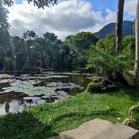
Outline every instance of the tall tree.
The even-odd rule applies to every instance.
[[[135,83],[137,87],[139,85],[138,80],[139,82],[139,0],[137,2],[136,14],[135,29],[135,42],[136,46],[135,51],[135,64],[134,68],[135,76]]]
[[[28,32],[23,33],[23,38],[26,40],[34,40],[37,36],[35,32],[31,30],[32,31],[28,30],[26,31]]]
[[[117,15],[116,30],[116,52],[119,54],[121,50],[122,39],[122,35],[123,23],[123,18],[124,4],[124,0],[118,0],[118,6]]]
[[[26,42],[26,46],[28,55],[27,58],[28,56],[28,62],[26,62],[30,65],[28,66],[33,66],[33,58],[31,54],[32,54],[31,51],[33,50],[34,46],[34,41],[37,37],[36,33],[33,31],[28,30],[27,32],[23,33],[23,38],[24,38]]]
[[[3,7],[3,3],[4,2],[0,1],[0,31],[4,30],[5,28],[7,30],[9,26],[8,22],[7,21],[7,16],[8,12],[6,8]]]
[[[3,6],[3,2],[4,1],[0,0],[0,70],[1,70],[5,67],[4,65],[5,61],[4,63],[5,60],[3,59],[6,59],[6,62],[8,58],[8,62],[10,58],[8,57],[10,56],[9,51],[10,50],[9,45],[9,32],[8,34],[9,25],[7,20],[7,16],[8,12],[7,9]]]
[[[13,4],[13,0],[1,0],[4,5],[12,6],[11,5]]]

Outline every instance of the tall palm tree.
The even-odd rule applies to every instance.
[[[117,15],[116,30],[116,52],[119,54],[121,50],[122,36],[123,22],[123,18],[124,4],[124,0],[118,0],[118,8]]]
[[[139,82],[139,0],[137,2],[136,14],[135,29],[135,39],[136,43],[135,41],[136,46],[135,51],[135,64],[134,68],[135,76],[135,84],[138,85],[139,85],[138,80]]]

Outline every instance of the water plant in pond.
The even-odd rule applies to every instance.
[[[26,74],[10,78],[7,75],[1,78],[1,82],[3,83],[3,80],[5,84],[5,77],[6,77],[6,83],[8,83],[8,87],[7,85],[2,86],[2,91],[0,97],[0,115],[6,114],[5,107],[7,101],[9,104],[9,112],[14,112],[21,111],[24,109],[41,104],[45,103],[46,102],[56,102],[66,98],[70,97],[70,95],[74,95],[82,91],[85,87],[89,80],[91,79],[86,78],[91,76],[89,75],[84,75],[77,73],[73,73],[60,72],[62,73],[54,72],[47,72],[45,73],[32,75]]]
[[[35,80],[24,81],[16,80],[15,82],[11,83],[11,86],[4,89],[7,91],[8,89],[10,93],[10,91],[20,92],[23,92],[28,95],[30,96],[39,95],[49,93],[53,92],[52,93],[56,92],[55,91],[55,88],[54,87],[50,87],[40,86],[34,87],[33,84],[35,84]]]

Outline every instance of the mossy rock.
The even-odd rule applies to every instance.
[[[92,82],[89,83],[87,87],[87,91],[90,92],[96,91],[95,92],[101,91],[101,87],[100,83],[96,83],[92,81]]]
[[[105,79],[98,82],[95,82],[93,81],[88,84],[87,89],[88,92],[100,92],[109,91],[116,90],[118,87],[115,83],[109,80]]]
[[[123,74],[124,79],[125,79],[130,86],[135,86],[135,76],[134,71],[125,71]]]

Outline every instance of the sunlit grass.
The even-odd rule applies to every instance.
[[[34,138],[37,133],[39,137],[39,139],[44,139],[48,137],[59,133],[59,132],[78,127],[81,124],[86,121],[91,120],[95,118],[100,118],[104,119],[109,120],[115,123],[118,122],[122,122],[128,115],[129,108],[133,105],[137,104],[139,101],[139,95],[137,91],[134,90],[122,89],[116,91],[111,92],[99,93],[89,93],[85,92],[77,95],[66,100],[64,100],[60,102],[52,104],[46,104],[35,107],[31,109],[26,112],[20,113],[10,116],[12,114],[0,118],[0,128],[2,129],[3,133],[2,133],[0,129],[0,138],[7,139],[12,139],[9,137],[14,137],[12,138],[16,139],[16,134],[22,134],[21,139],[36,139],[38,138]],[[29,122],[30,123],[31,122],[32,127],[28,127],[25,125]],[[5,129],[10,129],[8,130],[12,133],[5,134],[9,131]],[[34,121],[35,118],[35,121],[33,126],[31,121]],[[21,127],[19,131],[17,127]],[[14,118],[15,122],[12,122]],[[11,119],[9,120],[4,120],[6,119]],[[25,127],[27,131],[24,130]],[[25,116],[25,115],[29,115],[30,116]],[[13,130],[16,129],[16,131]],[[22,118],[25,117],[27,118]],[[21,124],[22,126],[19,125]]]

